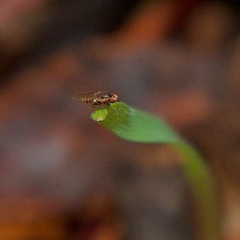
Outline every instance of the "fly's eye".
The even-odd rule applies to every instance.
[[[115,103],[115,102],[119,101],[119,97],[115,94],[111,94],[110,97],[110,99],[109,99],[111,103]]]

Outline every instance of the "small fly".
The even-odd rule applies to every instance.
[[[118,102],[119,101],[119,97],[118,95],[114,93],[102,92],[98,92],[96,93],[92,93],[78,94],[73,96],[72,98],[75,100],[77,100],[85,103],[90,104],[93,106],[91,107],[104,106],[108,106],[112,103]]]

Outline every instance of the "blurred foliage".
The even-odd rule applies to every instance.
[[[194,194],[194,200],[196,205],[198,224],[200,225],[199,234],[201,240],[219,240],[220,235],[223,235],[220,232],[218,208],[219,208],[219,200],[217,200],[217,196],[216,187],[209,170],[200,154],[188,143],[177,134],[165,121],[150,114],[129,106],[121,102],[117,102],[109,106],[97,109],[92,113],[91,118],[111,131],[121,138],[125,139],[129,141],[144,143],[154,143],[169,144],[178,150],[183,156],[184,159],[179,163],[182,165],[191,187]],[[106,109],[108,113],[106,116]]]

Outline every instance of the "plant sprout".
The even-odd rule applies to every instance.
[[[199,228],[200,229],[198,234],[201,240],[216,240],[220,239],[219,235],[219,227],[218,206],[215,186],[209,170],[204,160],[197,150],[177,133],[172,127],[163,120],[143,111],[129,106],[122,102],[117,102],[107,106],[103,106],[96,110],[91,114],[91,118],[115,134],[119,137],[129,141],[143,143],[154,143],[169,144],[179,152],[185,161],[180,161],[187,178],[190,184],[193,194],[195,203],[197,207],[197,212]]]

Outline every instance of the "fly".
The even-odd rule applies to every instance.
[[[73,99],[76,100],[89,104],[90,104],[94,107],[101,106],[108,106],[112,103],[118,102],[119,101],[119,97],[118,95],[114,93],[102,92],[98,92],[96,93],[92,93],[78,94],[73,96]]]

